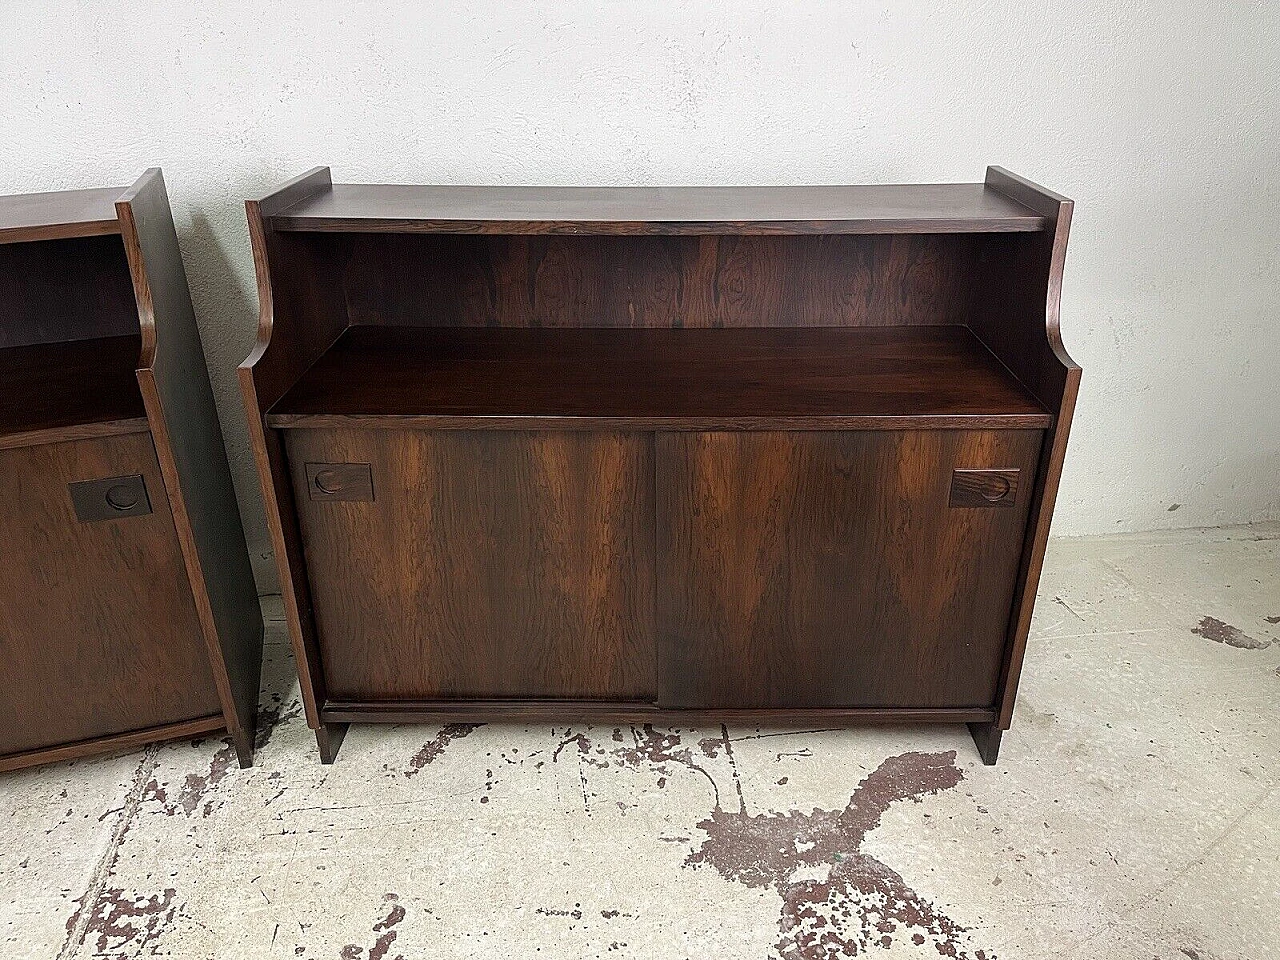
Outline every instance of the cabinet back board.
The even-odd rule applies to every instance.
[[[124,246],[119,234],[65,239],[54,239],[28,243],[0,243],[0,348],[131,335],[139,336],[137,308]]]
[[[629,327],[887,326],[967,324],[974,307],[976,266],[990,238],[986,235],[692,236],[555,236],[289,233],[275,237],[287,275],[278,280],[276,309],[310,324],[312,311],[330,312],[335,284],[345,311],[344,324],[403,326]]]

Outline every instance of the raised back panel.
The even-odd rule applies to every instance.
[[[351,325],[562,327],[750,327],[943,325],[967,323],[977,236],[960,234],[872,236],[493,236],[366,233],[291,235],[289,241],[308,254],[294,258],[289,266],[315,274],[310,284],[301,276],[277,281],[294,289],[294,304],[307,312],[306,288],[321,288],[338,278]]]
[[[0,348],[121,336],[139,336],[139,321],[132,283],[122,240],[119,234],[23,243],[0,244]]]

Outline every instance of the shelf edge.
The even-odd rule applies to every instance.
[[[284,213],[270,218],[273,229],[282,232],[345,233],[405,233],[491,235],[664,236],[845,235],[939,234],[1036,232],[1045,229],[1049,219],[1032,213],[1022,217],[965,218],[798,221],[628,221],[454,220],[300,216]]]
[[[879,416],[860,415],[838,416],[643,417],[524,415],[389,415],[268,413],[266,424],[274,429],[325,429],[346,428],[396,430],[465,430],[668,431],[692,432],[780,430],[797,431],[994,429],[1044,430],[1053,426],[1053,415],[1046,413]]]
[[[0,434],[0,450],[44,445],[57,443],[149,432],[150,427],[147,417],[139,417],[53,427],[4,434]]]

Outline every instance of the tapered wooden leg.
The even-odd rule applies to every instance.
[[[251,729],[233,732],[231,736],[240,767],[244,769],[252,766],[254,747],[254,733]]]
[[[985,722],[983,723],[969,723],[968,726],[984,765],[996,765],[1003,731],[995,722]]]
[[[348,728],[349,724],[345,723],[323,723],[315,732],[322,764],[331,764],[335,762],[336,756]]]

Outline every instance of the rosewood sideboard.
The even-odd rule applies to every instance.
[[[996,167],[978,184],[777,188],[565,188],[336,185],[321,167],[246,205],[262,303],[258,345],[239,371],[309,722],[329,763],[349,722],[589,719],[767,722],[968,722],[984,762],[993,763],[1010,720],[1080,373],[1059,339],[1058,301],[1072,202]]]
[[[0,770],[130,748],[153,741],[229,732],[243,766],[251,762],[262,644],[262,619],[163,178],[152,168],[132,186],[0,197],[0,541],[5,547],[0,586]]]

